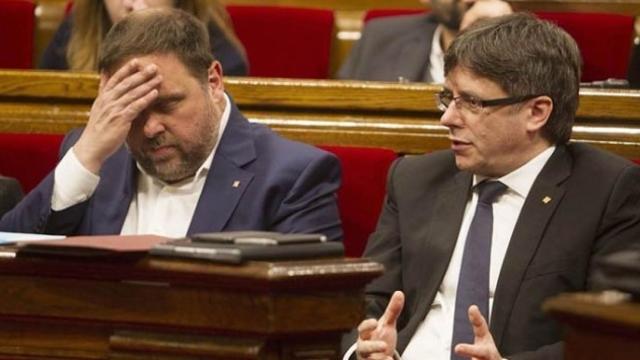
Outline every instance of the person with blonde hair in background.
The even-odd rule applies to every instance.
[[[106,0],[102,1],[90,0],[75,0],[71,15],[67,16],[56,32],[54,38],[45,51],[38,67],[43,69],[85,71],[97,71],[98,51],[107,33],[114,23],[118,21],[131,12],[152,7],[174,7],[185,11],[193,15],[207,25],[213,55],[221,62],[225,75],[234,76],[248,75],[248,66],[245,50],[235,34],[227,13],[223,5],[214,0]]]

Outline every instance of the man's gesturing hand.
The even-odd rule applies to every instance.
[[[370,319],[364,321],[358,326],[359,339],[358,337],[356,352],[358,359],[365,360],[392,360],[397,341],[397,334],[396,323],[404,305],[404,294],[397,290],[392,296],[384,314],[378,320]]]

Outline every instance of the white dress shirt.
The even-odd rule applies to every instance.
[[[176,184],[167,184],[149,175],[137,164],[139,172],[136,191],[131,202],[120,234],[153,234],[171,237],[181,237],[186,235],[189,226],[209,171],[212,165],[212,161],[218,145],[228,122],[231,107],[229,99],[225,93],[225,109],[220,120],[218,138],[214,147],[208,157],[197,171],[194,177],[182,181]],[[52,200],[52,209],[56,211],[63,210],[90,198],[97,187],[100,177],[86,169],[80,162],[71,148],[65,155],[56,168],[54,176],[54,186]]]
[[[425,319],[418,327],[401,358],[405,360],[429,359],[436,360],[449,360],[451,355],[451,346],[457,286],[465,243],[471,222],[475,213],[478,197],[476,189],[466,205],[462,223],[455,247],[445,276]],[[493,230],[491,248],[489,311],[491,314],[494,294],[506,252],[516,223],[527,196],[536,178],[556,148],[550,147],[519,168],[496,180],[505,184],[508,188],[503,195],[499,196],[493,204]],[[482,177],[474,175],[473,186],[486,179]]]
[[[442,33],[442,28],[439,24],[434,32],[430,50],[429,65],[427,70],[429,76],[427,80],[432,83],[436,83],[440,84],[444,83],[445,78],[444,75],[444,52],[442,47],[440,38]]]

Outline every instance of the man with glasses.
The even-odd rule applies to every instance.
[[[441,123],[449,129],[450,150],[399,159],[390,169],[386,201],[375,233],[371,236],[364,255],[385,265],[385,274],[367,287],[367,316],[357,329],[358,341],[348,340],[359,359],[389,359],[402,353],[402,359],[444,360],[469,358],[487,360],[514,359],[563,359],[560,329],[541,309],[543,300],[563,292],[590,290],[594,259],[640,242],[640,168],[626,160],[584,144],[568,143],[577,108],[581,62],[578,47],[568,34],[556,26],[526,14],[515,14],[479,22],[464,31],[452,44],[445,56],[445,86],[437,98],[442,114]]]

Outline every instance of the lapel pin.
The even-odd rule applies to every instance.
[[[548,204],[552,199],[548,196],[545,196],[542,200],[542,201],[544,204]]]
[[[238,188],[240,186],[240,182],[239,180],[235,180],[232,185],[234,188]]]

